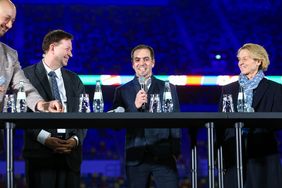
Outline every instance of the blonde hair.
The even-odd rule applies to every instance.
[[[242,47],[238,49],[237,54],[238,55],[241,50],[245,49],[249,51],[252,58],[261,62],[259,69],[260,70],[266,71],[267,70],[270,63],[269,57],[267,52],[264,47],[263,47],[260,45],[251,43],[247,43],[242,46]]]

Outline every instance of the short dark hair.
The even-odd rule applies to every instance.
[[[73,35],[69,33],[62,30],[53,30],[49,32],[45,35],[45,36],[42,43],[42,49],[44,52],[44,53],[49,50],[49,46],[53,43],[59,42],[63,39],[68,39],[72,40],[73,39]]]
[[[132,49],[131,54],[131,59],[133,62],[133,56],[135,51],[141,49],[148,49],[150,52],[151,57],[154,61],[155,57],[154,59],[154,51],[152,47],[148,45],[142,44],[136,46]]]

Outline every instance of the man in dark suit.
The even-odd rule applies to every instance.
[[[24,157],[26,164],[26,171],[27,183],[29,187],[52,188],[79,188],[80,184],[80,168],[82,160],[82,146],[84,138],[86,134],[86,130],[82,129],[29,129],[25,131]],[[84,92],[84,86],[77,74],[62,67],[67,66],[69,58],[72,57],[72,42],[73,36],[65,31],[59,30],[55,30],[48,33],[44,38],[42,46],[44,53],[44,58],[38,63],[23,69],[26,76],[44,99],[48,101],[55,99],[61,101],[66,112],[77,112],[79,104],[79,95]]]
[[[152,175],[158,188],[174,188],[178,187],[178,175],[176,165],[176,159],[180,152],[180,142],[181,130],[178,128],[128,128],[126,134],[126,170],[128,181],[128,187],[133,188],[148,188],[150,178]],[[144,45],[138,45],[131,51],[132,66],[135,71],[135,76],[133,80],[120,87],[116,88],[113,104],[113,108],[117,108],[119,106],[124,107],[126,112],[149,112],[148,98],[149,94],[163,94],[165,82],[154,77],[152,73],[152,69],[155,65],[154,52],[150,46]],[[174,112],[179,111],[179,103],[175,85],[170,84],[174,108]],[[140,78],[143,79],[142,84],[145,83],[144,88],[139,84]]]

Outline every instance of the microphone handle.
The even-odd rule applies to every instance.
[[[145,90],[145,84],[139,84],[141,85],[141,89]]]
[[[142,106],[142,111],[144,112],[146,108],[145,103],[143,103]],[[145,83],[141,83],[143,84],[139,84],[141,85],[141,89],[145,90]]]
[[[142,111],[145,111],[146,105],[145,107],[145,103],[143,103],[142,106]]]

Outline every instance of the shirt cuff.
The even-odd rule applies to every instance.
[[[37,141],[44,145],[47,138],[51,136],[51,133],[44,130],[41,130],[37,137]]]
[[[74,136],[71,137],[75,139],[77,144],[76,143],[77,147],[79,145],[79,141],[78,137],[74,135]]]

